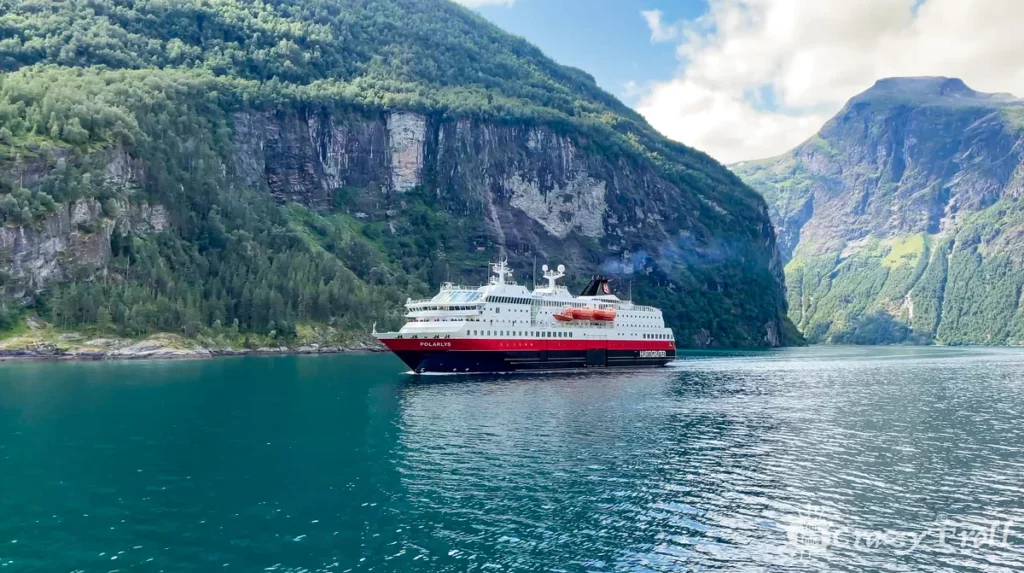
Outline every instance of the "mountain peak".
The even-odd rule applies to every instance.
[[[866,93],[897,94],[912,94],[926,96],[972,96],[978,93],[967,86],[961,79],[938,76],[923,76],[919,77],[894,77],[879,79]]]
[[[922,76],[920,77],[891,77],[877,80],[873,86],[850,100],[850,104],[892,104],[965,103],[978,104],[1020,101],[1010,94],[992,94],[975,91],[966,85],[962,79],[938,76]]]

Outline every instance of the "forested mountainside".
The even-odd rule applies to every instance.
[[[1019,202],[1024,186],[1024,101],[1007,94],[981,94],[952,78],[894,78],[882,80],[852,100],[811,139],[780,157],[736,165],[733,170],[768,199],[785,261],[790,315],[811,341],[868,343],[1019,344],[1024,342],[1024,309],[1021,298],[1024,281],[1024,206]]]
[[[294,0],[277,2],[120,0],[0,1],[0,245],[1,331],[29,312],[62,328],[85,328],[137,336],[161,330],[217,339],[246,333],[285,340],[313,324],[353,332],[400,325],[405,298],[431,295],[443,280],[479,283],[486,277],[486,263],[503,251],[527,282],[534,261],[568,264],[577,284],[599,271],[632,282],[636,299],[663,307],[681,345],[777,345],[800,339],[786,317],[782,268],[764,200],[712,158],[664,138],[581,71],[557,65],[528,43],[503,32],[465,8],[442,0]]]

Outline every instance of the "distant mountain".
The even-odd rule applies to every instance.
[[[26,311],[61,328],[141,337],[157,331],[255,345],[321,332],[366,335],[374,322],[386,329],[402,323],[406,298],[432,295],[443,281],[483,282],[488,261],[504,253],[525,283],[535,261],[567,264],[578,287],[593,273],[612,272],[645,303],[659,305],[683,346],[769,346],[800,339],[786,317],[781,263],[765,200],[709,156],[668,140],[579,70],[558,65],[523,39],[507,34],[464,7],[444,0],[282,0],[273,2],[182,0],[0,0],[0,332],[18,329]]]
[[[953,77],[885,78],[852,99],[817,134],[793,150],[778,157],[733,165],[733,171],[768,199],[786,269],[790,317],[811,341],[869,343],[1024,344],[1024,308],[1021,298],[1024,281],[1024,207],[1019,200],[1024,188],[1024,101],[1007,94],[979,93]]]

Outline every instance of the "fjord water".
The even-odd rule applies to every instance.
[[[457,571],[470,570],[659,571],[818,571],[1009,571],[1024,568],[1024,353],[1009,349],[869,348],[818,347],[767,352],[688,355],[667,369],[539,375],[410,377],[391,355],[215,359],[206,361],[0,364],[0,571]]]

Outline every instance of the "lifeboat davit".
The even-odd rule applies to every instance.
[[[572,321],[573,317],[567,308],[566,309],[553,315],[556,320],[561,321]]]
[[[589,308],[572,308],[568,309],[568,313],[576,320],[592,320],[594,317],[594,310]]]
[[[593,319],[597,321],[612,321],[616,318],[616,313],[615,309],[600,309],[593,312]]]

